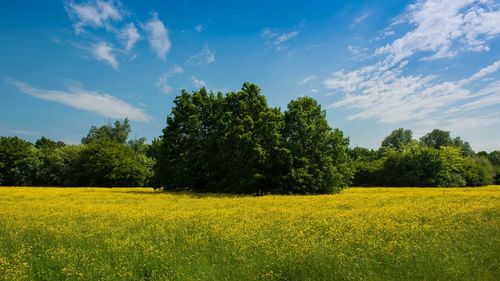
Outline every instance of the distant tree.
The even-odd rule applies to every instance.
[[[349,154],[354,163],[355,173],[352,184],[355,186],[375,186],[380,185],[380,175],[382,168],[383,161],[380,157],[379,152],[374,150],[361,147],[356,147],[351,149]]]
[[[486,155],[488,156],[487,157],[492,164],[493,164],[495,173],[496,174],[494,177],[494,183],[499,184],[500,184],[500,150],[495,150]]]
[[[114,141],[121,144],[126,144],[128,136],[131,131],[131,127],[130,126],[129,121],[126,117],[123,122],[115,121],[114,126],[110,124],[103,125],[99,127],[92,126],[87,135],[87,136],[82,139],[82,144],[89,144],[93,142],[99,141],[108,140]]]
[[[483,157],[467,157],[463,164],[463,174],[465,178],[467,186],[482,186],[494,183],[494,178],[496,174],[494,167],[488,159]]]
[[[56,148],[65,146],[65,143],[61,141],[57,141],[57,142],[43,136],[40,139],[36,140],[35,145],[36,148],[41,149],[54,149]]]
[[[125,145],[109,140],[104,140],[91,143],[83,148],[80,154],[79,160],[77,165],[80,169],[79,175],[80,183],[84,186],[144,186],[147,182],[150,176],[150,164],[145,156],[137,153],[131,148]]]
[[[378,158],[378,154],[375,150],[357,146],[349,151],[349,154],[351,158],[355,161],[363,161],[374,160]]]
[[[290,171],[287,177],[290,190],[295,193],[325,193],[337,190],[350,184],[353,176],[354,170],[348,152],[349,139],[343,137],[342,133],[339,129],[332,130],[326,119],[326,114],[315,100],[309,97],[304,97],[290,102],[285,113],[285,125],[283,132],[284,146],[290,151],[292,159]]]
[[[17,137],[0,137],[0,185],[15,186],[23,186],[32,185],[39,165],[38,152],[32,143],[28,142]]]
[[[383,164],[381,179],[382,185],[387,186],[466,186],[466,181],[462,173],[463,169],[463,159],[458,148],[444,146],[440,150],[428,147],[413,146],[402,152],[393,151],[389,153]]]
[[[472,156],[474,153],[470,146],[469,142],[462,141],[460,137],[452,138],[449,131],[445,131],[438,129],[434,129],[434,130],[420,138],[420,141],[422,145],[433,148],[438,149],[444,146],[451,146],[460,148],[463,155]]]
[[[80,182],[80,174],[83,172],[80,166],[80,154],[84,146],[82,145],[66,145],[68,146],[58,147],[51,149],[39,149],[39,158],[40,164],[37,170],[35,184],[41,186],[84,186],[84,184]]]
[[[443,146],[451,146],[452,144],[452,139],[449,131],[445,131],[438,129],[434,129],[434,130],[420,138],[420,142],[425,146],[433,148],[438,149]]]
[[[128,146],[132,148],[135,152],[143,154],[146,154],[149,148],[149,146],[146,142],[146,138],[144,137],[140,137],[142,138],[138,138],[132,139],[127,142]]]
[[[400,151],[413,140],[412,137],[413,134],[411,130],[406,129],[402,128],[400,128],[391,132],[382,142],[381,147],[383,148],[390,149],[394,149],[398,151]]]
[[[500,150],[496,150],[491,152],[490,152],[487,157],[491,162],[493,165],[500,166]]]

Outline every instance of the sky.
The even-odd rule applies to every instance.
[[[500,150],[500,1],[480,0],[358,1],[176,1],[60,0],[32,1],[0,1],[0,136],[17,136],[32,141],[44,136],[69,143],[78,143],[92,125],[99,125],[128,117],[132,126],[132,138],[145,137],[150,140],[161,135],[175,98],[182,89],[192,91],[204,87],[215,92],[238,91],[245,81],[258,84],[271,106],[285,109],[289,101],[304,96],[311,96],[321,104],[332,127],[339,128],[350,138],[351,146],[378,148],[383,138],[393,130],[401,127],[411,129],[416,139],[436,128],[442,129],[469,142],[475,151]]]

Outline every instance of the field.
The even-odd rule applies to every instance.
[[[61,188],[0,188],[0,280],[497,280],[500,275],[500,185],[478,188],[351,188],[334,195],[304,196],[267,196],[259,197],[243,196],[180,194],[155,192],[151,189]]]

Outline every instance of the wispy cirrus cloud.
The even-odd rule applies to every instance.
[[[298,85],[304,85],[318,78],[317,77],[316,75],[310,75],[306,77],[300,81],[299,81]]]
[[[276,30],[267,27],[262,30],[261,35],[262,38],[266,39],[266,43],[269,47],[270,46],[279,51],[279,50],[283,50],[287,48],[287,47],[286,43],[290,40],[299,35],[299,31],[292,31],[284,33],[280,33]]]
[[[101,42],[94,44],[90,45],[90,50],[92,54],[96,59],[107,63],[115,69],[119,68],[119,64],[113,50],[113,47],[109,44],[107,42],[101,41]]]
[[[210,64],[214,62],[215,60],[215,52],[209,49],[209,48],[206,44],[199,52],[195,54],[188,58],[189,59],[185,62],[189,65],[198,66],[202,66]]]
[[[119,21],[123,18],[125,11],[120,1],[115,0],[105,1],[101,0],[89,1],[81,3],[77,3],[72,0],[65,2],[65,8],[70,18],[73,22],[73,26],[76,33],[80,33],[85,32],[85,27],[90,27],[94,28],[103,27],[111,30],[111,23],[114,21]]]
[[[156,86],[162,93],[169,94],[173,92],[173,88],[171,87],[169,83],[169,79],[173,76],[177,74],[180,74],[184,72],[184,69],[179,66],[175,65],[166,72],[161,74],[158,78],[157,83],[156,81]]]
[[[160,59],[166,60],[166,56],[171,47],[171,42],[169,37],[169,33],[163,22],[159,18],[157,12],[153,12],[150,20],[144,24],[143,23],[143,28],[147,35],[149,43],[151,48]]]
[[[129,23],[122,29],[118,32],[118,36],[125,48],[125,50],[129,51],[132,50],[135,45],[141,38],[141,36],[133,23]]]
[[[481,108],[497,101],[491,94],[497,80],[493,77],[487,82],[482,79],[493,74],[500,69],[500,61],[496,61],[470,75],[458,80],[443,80],[439,74],[409,75],[406,66],[416,60],[425,63],[433,60],[453,58],[463,52],[476,52],[489,50],[488,42],[499,35],[500,17],[498,6],[494,5],[487,1],[444,1],[422,0],[409,7],[407,12],[397,20],[396,24],[407,24],[412,28],[398,38],[382,47],[376,49],[374,58],[375,62],[350,71],[339,70],[323,81],[324,87],[340,94],[341,98],[329,105],[328,108],[349,108],[352,112],[347,119],[352,120],[373,119],[383,123],[398,123],[408,121],[418,122],[429,119],[442,120],[440,124],[447,125],[444,121],[459,118],[453,115],[466,110],[473,110]],[[477,121],[482,118],[474,117]]]
[[[143,109],[134,106],[114,96],[104,93],[100,93],[93,91],[86,90],[80,87],[79,83],[75,83],[66,90],[48,90],[37,88],[27,83],[11,79],[8,79],[6,82],[11,85],[15,86],[19,91],[39,99],[51,101],[66,105],[75,108],[95,113],[102,116],[117,119],[128,118],[135,121],[147,122],[151,120],[151,116],[145,113]]]
[[[356,17],[355,17],[350,26],[350,28],[352,28],[365,22],[372,14],[372,12],[363,12],[363,13]]]
[[[207,85],[208,84],[204,81],[196,78],[197,77],[192,76],[191,78],[195,87],[198,88],[206,87]]]

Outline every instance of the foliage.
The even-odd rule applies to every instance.
[[[32,144],[17,137],[0,137],[0,185],[13,186],[22,186],[31,185],[39,165],[37,149]]]
[[[101,127],[92,126],[88,133],[86,137],[82,138],[82,144],[89,144],[94,142],[101,141],[111,140],[121,144],[126,144],[128,136],[131,131],[131,127],[130,126],[129,121],[126,117],[123,122],[116,120],[113,127],[111,124],[102,125]]]
[[[381,147],[383,148],[390,149],[394,149],[398,151],[400,151],[413,140],[412,137],[413,134],[411,130],[406,129],[402,128],[400,128],[391,132],[390,135],[385,138],[382,142]]]
[[[419,139],[422,145],[433,148],[438,149],[444,146],[452,146],[460,148],[463,154],[467,156],[471,156],[475,154],[474,153],[470,146],[471,145],[467,142],[462,141],[460,137],[452,138],[449,131],[444,131],[439,129],[435,129]]]
[[[144,186],[150,183],[153,177],[152,171],[153,159],[145,154],[149,151],[149,146],[145,142],[145,138],[135,139],[125,143],[130,130],[127,118],[123,122],[117,121],[114,127],[107,125],[99,127],[92,126],[82,145],[66,145],[62,142],[53,141],[45,137],[38,139],[35,146],[28,142],[17,138],[1,137],[0,142],[0,185],[64,186]]]
[[[135,153],[133,149],[124,145],[111,141],[104,141],[94,142],[84,147],[81,153],[79,161],[79,165],[82,171],[80,175],[80,181],[83,186],[144,186],[150,176],[148,169],[149,164],[145,157],[141,157],[142,155]]]
[[[157,183],[169,190],[186,189],[203,192],[250,193],[256,194],[273,193],[320,193],[329,192],[348,185],[352,176],[352,166],[347,153],[348,141],[339,130],[332,130],[328,125],[324,113],[316,102],[310,98],[304,98],[290,103],[285,114],[278,109],[269,107],[265,98],[256,85],[245,83],[239,92],[231,92],[226,95],[209,93],[204,88],[191,94],[185,91],[174,100],[174,107],[167,121],[167,125],[163,132],[161,147],[155,151],[158,156],[155,167]]]
[[[467,184],[467,186],[482,186],[492,184],[494,181],[494,177],[496,173],[493,166],[490,161],[486,158],[482,157],[471,157],[466,160],[464,164],[463,171],[464,176]]]
[[[65,146],[65,143],[61,141],[57,141],[57,142],[43,136],[35,142],[35,147],[39,149],[54,149],[56,148]]]
[[[328,124],[325,113],[313,98],[307,97],[303,97],[289,103],[288,107],[284,114],[285,124],[283,131],[284,146],[291,153],[291,164],[290,171],[287,177],[288,184],[292,193],[328,193],[349,185],[353,175],[353,170],[352,163],[348,154],[348,148],[349,140],[343,137],[342,133],[339,129],[332,130]]]
[[[382,183],[386,186],[464,186],[466,183],[461,174],[461,163],[460,152],[458,149],[450,147],[444,147],[439,150],[425,147],[414,146],[400,153],[394,152],[390,153],[384,161],[382,175]]]

